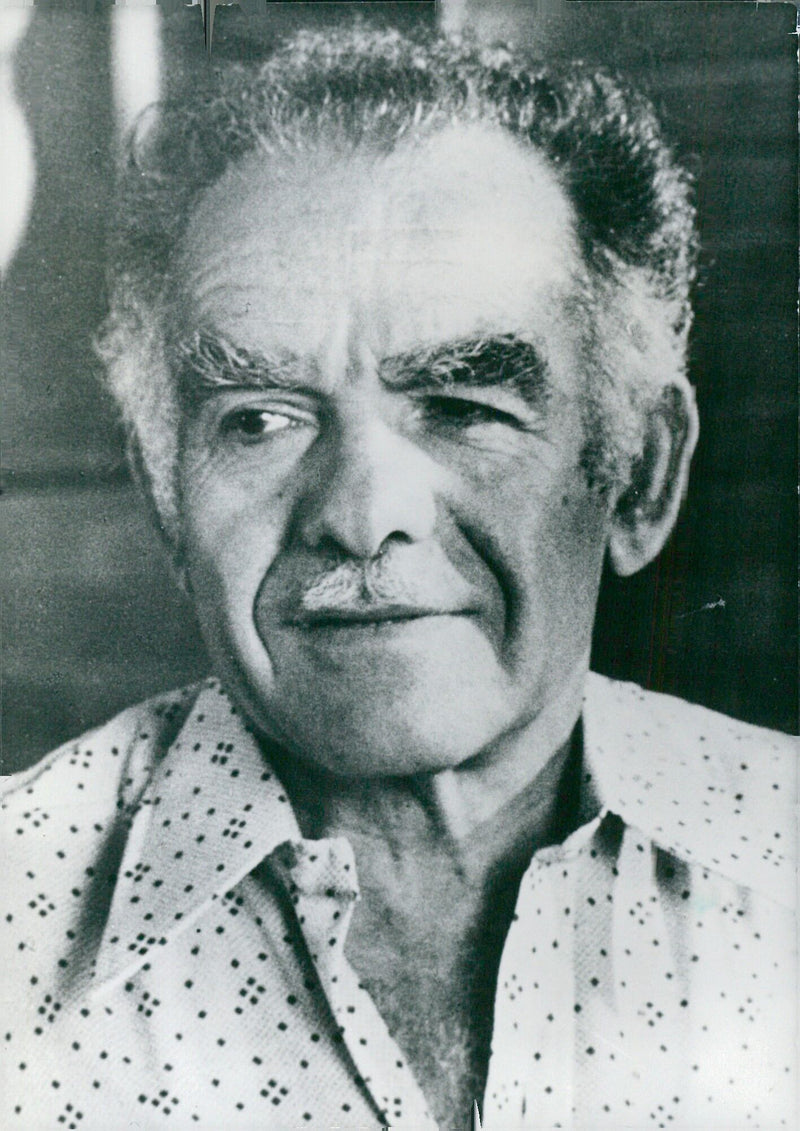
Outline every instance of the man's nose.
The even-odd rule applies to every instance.
[[[396,434],[386,423],[376,421],[360,427],[343,430],[332,445],[329,458],[321,463],[303,501],[300,519],[300,534],[305,545],[315,550],[334,544],[337,551],[357,559],[368,560],[379,554],[390,541],[419,542],[431,537],[436,526],[438,468],[434,460],[409,440]]]

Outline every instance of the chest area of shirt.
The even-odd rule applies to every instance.
[[[307,1111],[323,1126],[429,1126],[414,1105],[415,1080],[434,1108],[449,1101],[461,1112],[474,1084],[473,1031],[458,1024],[476,980],[455,977],[432,942],[430,970],[419,955],[391,977],[390,960],[366,983],[345,959],[347,932],[337,933],[341,903],[323,891],[318,898],[277,899],[250,877],[208,909],[126,979],[75,1009],[59,996],[63,1008],[31,1017],[29,1050],[23,1030],[14,1034],[20,1061],[42,1064],[52,1053],[52,1077],[62,1085],[47,1092],[60,1113],[65,1103],[106,1103],[110,1088],[124,1109],[161,1116],[157,1101],[188,1120],[195,1112],[210,1126],[302,1126]],[[501,1126],[529,1111],[537,1126],[565,1125],[574,1104],[591,1126],[615,1126],[614,1097],[623,1093],[643,1120],[660,1104],[719,1101],[730,1078],[745,1079],[753,1049],[789,1047],[775,1014],[788,996],[765,982],[772,964],[754,964],[752,945],[772,954],[777,920],[741,903],[736,891],[697,871],[677,873],[648,859],[634,839],[613,870],[590,855],[589,869],[556,862],[533,872],[522,885],[518,919],[506,936],[491,1016],[493,1053],[485,1093],[484,1126]],[[458,1083],[448,1095],[426,1077],[425,1058],[437,1044]],[[35,1002],[50,1006],[50,991],[39,975]],[[665,900],[655,899],[660,876]]]

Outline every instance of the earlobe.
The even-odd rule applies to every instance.
[[[634,466],[629,485],[618,498],[612,514],[608,548],[612,565],[618,574],[627,576],[640,570],[657,556],[672,531],[688,481],[689,464],[698,437],[698,420],[693,391],[688,384],[668,386],[648,413],[647,427],[642,456]]]

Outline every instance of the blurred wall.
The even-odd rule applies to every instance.
[[[532,39],[544,54],[575,54],[622,70],[650,91],[678,148],[697,174],[703,256],[691,361],[703,425],[690,494],[676,534],[658,563],[631,580],[604,579],[593,660],[597,669],[701,702],[741,718],[793,731],[797,725],[796,578],[796,392],[797,100],[793,5],[575,3],[562,15],[537,15],[535,4],[461,2],[443,7],[446,18],[475,23],[481,35]],[[162,553],[143,516],[124,468],[120,433],[112,407],[99,388],[89,338],[103,311],[104,232],[112,180],[112,131],[108,11],[66,13],[37,7],[16,61],[17,89],[34,135],[38,180],[29,227],[4,287],[2,316],[4,497],[0,583],[5,601],[3,772],[27,765],[43,752],[150,693],[199,677],[208,667],[193,617],[170,580]],[[435,19],[430,4],[295,4],[217,9],[212,64],[204,55],[199,10],[178,10],[162,19],[168,87],[203,84],[216,61],[260,55],[280,35],[301,23],[347,19],[355,8],[393,24]]]

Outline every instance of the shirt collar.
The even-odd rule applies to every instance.
[[[716,872],[744,888],[751,888],[780,903],[791,902],[791,885],[773,850],[775,831],[786,819],[777,813],[776,786],[768,783],[786,776],[785,756],[793,757],[794,741],[673,697],[646,691],[634,684],[615,682],[590,672],[586,682],[583,712],[584,740],[584,770],[601,804],[601,815],[611,812],[658,848],[704,870]]]
[[[304,843],[291,806],[258,741],[218,683],[214,680],[202,687],[179,734],[156,769],[131,818],[129,833],[95,967],[96,986],[125,979],[148,960],[148,956],[190,925],[209,905],[235,886],[280,845]],[[719,823],[705,834],[704,813],[686,812],[725,788],[712,759],[676,749],[673,731],[654,720],[649,693],[590,674],[587,680],[583,714],[583,812],[595,815],[592,826],[610,812],[665,850],[712,868],[720,864]],[[580,828],[562,848],[583,842]],[[357,897],[357,881],[353,875],[353,898]]]
[[[178,735],[159,764],[134,811],[108,917],[95,965],[95,983],[99,986],[127,978],[147,960],[149,955],[188,927],[213,902],[233,887],[280,844],[302,840],[293,811],[257,740],[218,683],[212,681],[202,687]]]

